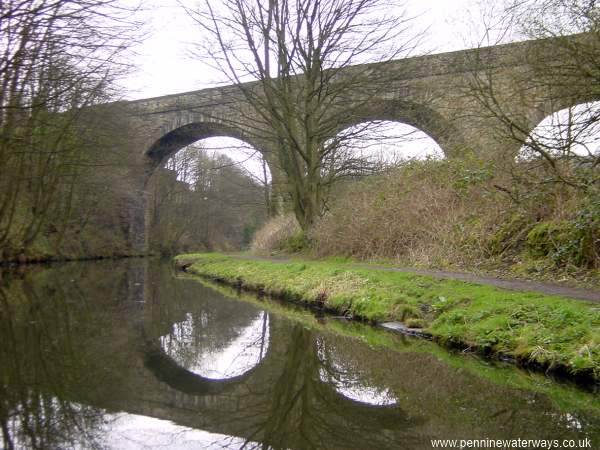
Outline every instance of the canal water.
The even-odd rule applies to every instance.
[[[430,343],[330,317],[316,317],[309,312],[193,280],[172,271],[169,263],[140,259],[123,261],[69,263],[2,274],[0,293],[0,418],[3,448],[78,449],[211,449],[234,448],[347,449],[432,449],[438,439],[456,440],[456,448],[501,448],[496,440],[543,440],[552,445],[600,449],[600,394],[509,366],[484,361],[467,354],[453,354]],[[530,441],[525,448],[549,448]]]

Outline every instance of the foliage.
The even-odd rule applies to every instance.
[[[300,230],[282,241],[280,245],[283,251],[290,253],[296,253],[308,248],[309,242],[304,231]]]
[[[489,237],[487,248],[491,255],[502,255],[506,252],[520,247],[522,242],[526,239],[527,234],[532,227],[531,218],[518,213],[515,213]]]
[[[582,213],[574,219],[569,221],[546,221],[536,224],[527,235],[527,247],[532,256],[538,258],[547,257],[557,266],[566,266],[571,265],[575,267],[597,268],[600,262],[600,246],[598,217],[594,217],[590,223]]]
[[[421,324],[440,341],[461,345],[485,352],[495,352],[552,368],[560,366],[573,373],[586,372],[600,379],[600,312],[595,304],[536,293],[521,293],[505,291],[493,287],[450,280],[443,280],[394,271],[386,271],[355,267],[346,264],[301,261],[284,263],[242,260],[217,254],[182,255],[193,263],[189,269],[192,273],[218,279],[285,298],[323,306],[344,314],[349,314],[376,322],[399,320],[415,325]]]

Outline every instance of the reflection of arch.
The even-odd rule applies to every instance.
[[[260,372],[265,370],[269,371],[269,365],[278,365],[289,362],[286,358],[281,362],[280,357],[289,358],[292,353],[285,351],[278,355],[273,355],[269,346],[263,359],[256,365],[240,375],[221,380],[211,379],[197,374],[183,367],[163,350],[158,342],[146,338],[142,347],[142,352],[145,366],[149,369],[158,380],[181,392],[192,395],[211,395],[229,393],[238,386],[243,386],[251,382],[254,377],[261,378]],[[392,410],[397,410],[392,415],[394,421],[406,419],[406,413],[398,408],[397,404],[383,405],[373,405],[351,399],[343,395],[331,384],[319,379],[318,374],[311,376],[319,393],[317,397],[328,403],[335,405],[348,416],[359,416],[363,413],[375,414],[372,418],[374,422],[384,420]],[[323,363],[317,355],[313,334],[302,327],[296,326],[291,333],[291,339],[285,339],[288,343],[302,341],[303,357],[292,361],[311,367],[315,370]],[[294,367],[293,373],[299,373],[298,368]],[[273,372],[280,375],[280,369]],[[273,326],[270,320],[269,329]],[[283,382],[290,382],[288,378]],[[375,411],[382,411],[377,415]]]
[[[162,350],[155,340],[147,339],[142,347],[144,365],[156,379],[183,394],[180,401],[185,405],[196,405],[195,416],[202,419],[201,428],[219,427],[220,432],[251,439],[278,448],[310,447],[314,443],[329,448],[400,448],[400,444],[415,445],[418,437],[415,426],[424,423],[418,415],[411,414],[399,405],[371,405],[352,400],[339,394],[332,385],[322,382],[318,376],[319,361],[316,357],[313,332],[298,324],[292,327],[286,321],[277,321],[274,316],[270,324],[273,340],[277,344],[256,367],[240,376],[222,381],[208,379],[190,372],[180,366]],[[350,426],[361,431],[360,436],[346,432]],[[185,404],[186,395],[190,396]]]
[[[388,407],[393,408],[398,403],[396,397],[389,397],[389,391],[368,383],[355,376],[362,372],[346,368],[344,364],[346,362],[343,357],[339,362],[335,357],[337,348],[333,348],[333,353],[330,352],[326,340],[322,337],[317,337],[315,343],[317,348],[316,353],[316,357],[320,363],[319,378],[323,384],[330,386],[336,393],[342,397],[351,401],[366,405],[378,407]]]
[[[268,394],[271,398],[265,403],[267,415],[260,429],[262,442],[276,448],[399,448],[406,446],[412,448],[417,441],[418,435],[414,427],[423,422],[418,416],[410,414],[399,405],[372,405],[353,400],[339,394],[333,385],[322,381],[319,376],[319,370],[322,365],[317,355],[316,334],[299,323],[292,327],[285,327],[287,347],[281,354],[280,368],[270,384]],[[347,433],[353,427],[358,433]]]
[[[143,326],[140,330],[143,344],[141,348],[144,363],[157,379],[177,390],[190,395],[205,395],[218,394],[227,392],[251,378],[268,360],[272,359],[271,352],[271,345],[267,345],[264,354],[257,364],[248,369],[242,374],[223,379],[216,379],[205,377],[185,368],[164,350],[159,339],[150,337],[147,330]],[[268,328],[267,333],[271,336],[273,325],[268,314],[264,312],[268,319],[265,323]],[[241,315],[244,311],[238,311]]]
[[[165,134],[160,138],[147,150],[146,154],[150,159],[153,166],[157,167],[165,160],[179,150],[199,140],[212,137],[229,137],[238,139],[248,143],[261,152],[266,151],[258,143],[244,135],[240,129],[221,123],[213,122],[194,122],[174,129]]]
[[[187,313],[185,321],[173,324],[171,332],[159,338],[163,350],[177,362],[181,364],[187,369],[206,378],[222,380],[236,377],[243,374],[261,362],[268,352],[270,344],[269,313],[263,311],[251,319],[250,323],[241,327],[235,327],[235,335],[227,337],[220,334],[223,327],[218,327],[218,341],[220,345],[214,346],[214,340],[210,339],[213,344],[206,347],[197,340],[198,333],[201,329],[202,335],[213,334],[209,331],[211,322],[209,314],[202,314],[200,327],[195,326],[192,314]]]
[[[265,361],[268,357],[268,352],[261,362],[241,375],[223,380],[210,379],[194,373],[182,367],[172,358],[166,354],[160,346],[154,343],[146,343],[143,353],[145,365],[154,375],[159,380],[165,383],[174,389],[187,394],[194,395],[209,395],[222,394],[230,391],[238,385],[243,384]]]
[[[375,405],[366,403],[351,399],[338,392],[333,385],[320,381],[316,387],[319,394],[318,397],[323,404],[340,411],[340,415],[349,418],[360,418],[362,427],[366,429],[383,427],[393,429],[401,424],[408,428],[416,421],[415,418],[410,418],[409,414],[398,404],[380,405]]]
[[[364,108],[361,114],[344,123],[340,123],[335,134],[354,125],[371,121],[389,121],[403,123],[414,127],[424,132],[438,144],[447,157],[460,156],[467,146],[460,132],[448,119],[429,107],[412,102],[395,100],[393,101],[377,101]]]

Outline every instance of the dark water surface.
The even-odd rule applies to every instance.
[[[287,448],[300,449],[432,449],[432,439],[546,439],[593,445],[587,448],[600,448],[600,395],[510,367],[496,366],[469,356],[451,354],[430,343],[405,338],[357,324],[345,324],[333,319],[316,319],[307,313],[285,308],[275,303],[236,299],[193,280],[176,278],[167,265],[145,259],[116,262],[71,263],[49,268],[30,268],[19,274],[3,274],[0,291],[0,419],[3,448],[81,449],[94,448],[123,449]]]

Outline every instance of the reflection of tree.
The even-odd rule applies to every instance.
[[[131,352],[136,350],[128,343],[130,336],[122,320],[130,320],[124,311],[123,293],[127,291],[127,274],[114,264],[67,265],[48,270],[26,272],[23,279],[9,279],[5,285],[0,286],[0,398],[0,423],[2,430],[4,448],[89,448],[100,448],[99,431],[105,420],[104,410],[94,405],[94,398],[103,398],[106,404],[128,398],[125,386],[127,370],[133,363]],[[112,351],[119,347],[119,353]]]
[[[0,372],[2,376],[0,387],[0,417],[4,449],[21,448],[45,449],[60,448],[78,443],[88,448],[98,448],[93,430],[102,422],[103,413],[99,409],[74,403],[65,394],[68,383],[72,382],[80,368],[69,325],[61,328],[60,317],[48,317],[45,310],[36,303],[25,303],[25,308],[12,308],[5,290],[0,287],[0,342]],[[26,302],[35,291],[30,290],[27,298],[18,298]],[[61,348],[61,352],[55,353],[55,348]],[[60,368],[62,377],[55,372]],[[59,316],[65,311],[57,311]]]
[[[243,342],[248,348],[240,348],[239,352],[243,354],[247,350],[257,353],[254,364],[263,358],[268,348],[268,332],[267,327],[268,318],[250,304],[223,297],[215,291],[205,287],[195,281],[175,278],[169,268],[163,265],[149,267],[149,277],[154,282],[149,284],[146,293],[145,313],[147,317],[145,321],[146,335],[149,340],[154,340],[160,337],[162,348],[182,366],[193,371],[194,366],[198,366],[198,362],[205,361],[209,357],[213,358],[227,350],[231,350],[231,345],[244,340],[242,334],[254,325],[257,329],[252,335],[256,338],[256,342]]]
[[[51,396],[30,390],[19,392],[18,398],[13,395],[10,400],[13,405],[2,413],[1,419],[4,449],[21,448],[44,449],[63,448],[77,444],[85,448],[101,448],[96,432],[103,422],[104,412],[98,408],[80,405]],[[3,410],[7,405],[5,399],[2,405]]]
[[[258,313],[255,307],[249,304],[224,297],[215,291],[205,287],[193,280],[179,279],[175,278],[169,267],[154,265],[149,268],[148,276],[153,282],[148,284],[146,294],[145,314],[147,315],[145,322],[146,333],[149,337],[154,338],[171,334],[175,323],[184,322],[191,316],[190,327],[194,329],[191,338],[199,353],[203,348],[213,352],[219,352],[230,342],[239,336],[240,332],[252,322]]]
[[[282,373],[277,381],[273,392],[274,408],[265,428],[265,442],[275,447],[290,447],[289,436],[296,435],[296,441],[290,446],[301,448],[397,448],[413,443],[416,433],[411,430],[417,422],[410,418],[400,408],[392,406],[382,407],[356,402],[339,395],[334,385],[322,381],[322,371],[332,373],[335,369],[330,359],[323,360],[319,356],[319,341],[313,333],[298,325],[293,330],[292,344]]]

